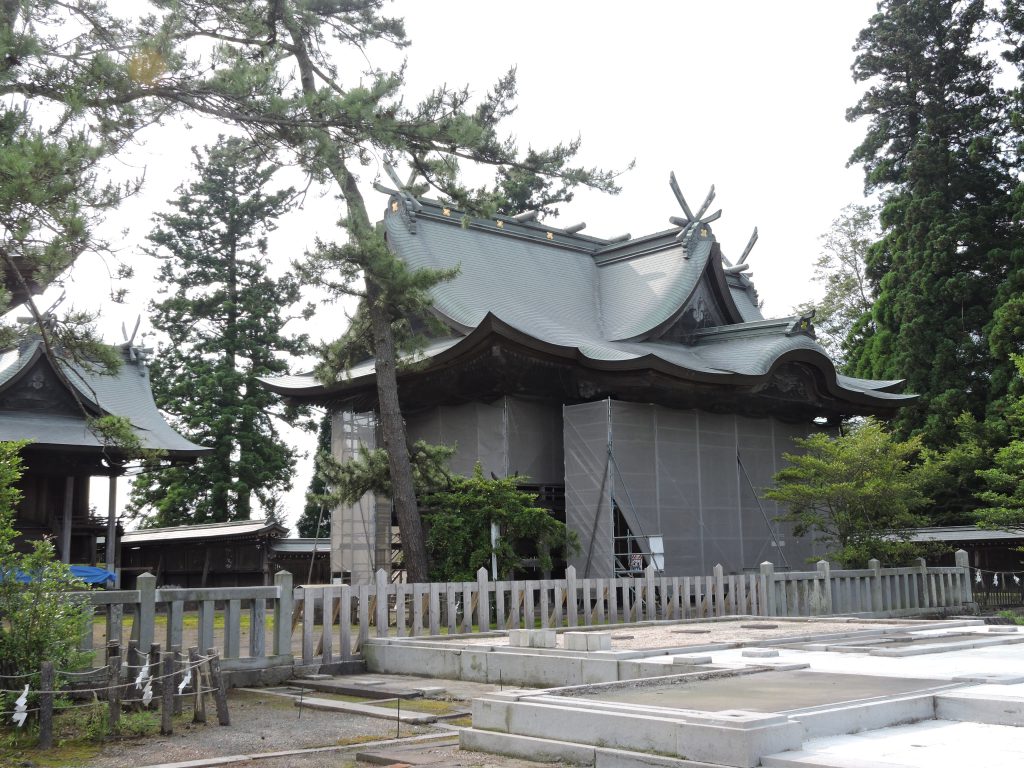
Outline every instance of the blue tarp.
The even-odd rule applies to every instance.
[[[116,579],[116,573],[95,566],[73,565],[70,568],[72,575],[89,585],[103,585],[109,582],[113,583]],[[31,577],[26,573],[19,571],[17,574],[17,580],[24,583],[31,581]]]

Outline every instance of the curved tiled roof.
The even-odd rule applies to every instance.
[[[728,267],[708,226],[704,223],[683,248],[674,229],[626,242],[597,239],[505,216],[493,220],[471,219],[431,201],[410,202],[406,195],[393,196],[383,223],[391,250],[412,268],[459,269],[455,278],[432,287],[433,309],[454,334],[420,353],[437,367],[480,343],[482,333],[502,335],[561,357],[573,357],[581,366],[612,370],[655,369],[681,379],[755,382],[769,378],[778,366],[790,360],[812,365],[819,371],[830,394],[837,399],[888,410],[914,396],[893,394],[900,382],[873,382],[839,375],[805,319],[763,320],[750,278]],[[298,397],[338,393],[366,383],[374,375],[372,359],[352,369],[345,378],[325,387],[308,375],[263,380],[274,391]],[[696,295],[715,304],[715,312],[693,313]],[[707,327],[692,324],[710,317],[725,317],[724,324]],[[689,325],[677,323],[689,312],[697,318]],[[672,340],[659,338],[672,327]]]
[[[171,457],[197,456],[210,450],[191,442],[176,432],[164,419],[154,403],[147,367],[138,359],[126,354],[122,366],[114,374],[68,362],[59,363],[65,378],[74,388],[79,400],[92,415],[115,415],[127,418],[144,448],[164,451]],[[105,444],[88,426],[84,415],[48,412],[44,410],[0,410],[0,441],[30,440],[35,446],[60,446],[79,449],[99,449]],[[17,356],[0,373],[0,396],[17,387],[20,381],[38,366],[52,367],[40,340],[32,339],[25,343]]]

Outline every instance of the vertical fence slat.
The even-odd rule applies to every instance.
[[[314,591],[309,587],[302,587],[302,594],[303,605],[302,612],[302,634],[301,651],[303,663],[311,663],[314,649],[313,642],[316,600]]]
[[[241,610],[241,599],[228,599],[225,604],[224,625],[224,658],[238,658],[240,654]]]
[[[340,657],[344,662],[352,658],[352,592],[350,584],[340,586],[339,607],[340,649]]]
[[[322,664],[333,664],[333,626],[335,595],[335,588],[326,584],[321,590],[322,628],[320,638]]]
[[[266,599],[260,598],[251,600],[250,614],[249,653],[250,657],[258,658],[264,656],[265,652],[266,612]]]
[[[494,586],[495,610],[496,625],[499,631],[503,631],[506,629],[505,614],[505,593],[508,587],[508,582],[496,582]]]
[[[406,592],[407,586],[403,583],[399,583],[396,586],[395,611],[396,637],[407,637]]]

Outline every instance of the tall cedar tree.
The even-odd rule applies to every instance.
[[[149,37],[139,46],[150,69],[131,97],[176,106],[238,125],[264,146],[287,149],[310,176],[331,186],[343,205],[338,221],[348,237],[344,243],[321,243],[306,274],[337,294],[357,294],[366,309],[360,335],[326,349],[319,375],[328,382],[343,376],[355,350],[370,349],[375,357],[379,415],[383,446],[387,452],[408,580],[427,581],[427,558],[397,386],[397,366],[417,338],[400,333],[412,319],[429,313],[429,286],[448,275],[410,271],[392,255],[373,224],[359,185],[359,168],[384,162],[409,164],[434,190],[460,207],[483,213],[495,210],[496,201],[527,191],[545,211],[571,196],[571,189],[580,184],[615,192],[614,173],[571,166],[579,141],[521,153],[514,142],[498,134],[501,121],[513,112],[516,87],[513,70],[474,105],[468,88],[439,87],[414,106],[403,99],[403,71],[358,70],[372,47],[408,45],[401,21],[381,15],[384,0],[278,0],[259,7],[246,0],[152,0],[160,13],[144,19]],[[494,187],[472,189],[459,182],[459,161],[494,166],[499,181]]]
[[[159,526],[249,519],[254,495],[268,512],[275,512],[277,492],[290,488],[295,461],[294,451],[281,443],[274,422],[283,415],[279,398],[258,384],[257,377],[288,373],[287,355],[302,353],[304,338],[284,335],[285,311],[299,301],[299,284],[292,275],[271,279],[267,267],[267,236],[280,216],[288,210],[292,190],[265,191],[278,167],[264,159],[263,152],[244,139],[223,139],[196,158],[197,180],[180,189],[180,197],[170,202],[173,211],[157,215],[158,225],[150,235],[155,255],[165,258],[158,275],[168,298],[151,304],[152,324],[169,338],[160,347],[151,366],[156,404],[170,415],[173,425],[188,438],[214,450],[191,467],[165,467],[142,474],[135,484],[131,498],[134,509],[154,509],[146,523]]]
[[[926,447],[937,448],[957,441],[956,417],[966,411],[981,419],[990,403],[1002,396],[1008,376],[999,372],[988,347],[988,333],[999,285],[1006,277],[1004,206],[1009,181],[1000,139],[1004,132],[1003,101],[993,82],[994,63],[986,57],[984,31],[990,18],[982,0],[883,0],[855,44],[854,79],[868,84],[862,99],[848,111],[848,120],[867,119],[867,134],[850,159],[865,166],[866,190],[880,194],[883,237],[868,252],[867,274],[876,296],[868,333],[849,353],[849,370],[856,375],[881,379],[907,378],[907,389],[921,396],[915,404],[902,409],[895,423],[900,436],[920,434]],[[963,489],[964,503],[970,503],[970,490]]]
[[[1024,354],[1024,183],[1018,180],[1011,197],[1008,220],[1013,228],[1012,246],[1005,256],[1006,278],[1000,288],[988,336],[991,352],[1002,364],[995,386],[1007,388],[1011,394],[1010,407],[1014,407],[1024,393],[1024,381],[1009,363],[1015,355]],[[1003,41],[1007,47],[1003,57],[1018,71],[1017,84],[1008,95],[1013,143],[1009,151],[1018,170],[1024,160],[1024,0],[1005,0],[1000,18]],[[1005,378],[1011,379],[1008,386]]]

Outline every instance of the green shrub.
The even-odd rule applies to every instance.
[[[18,552],[15,547],[14,509],[21,496],[15,485],[22,472],[20,454],[21,443],[0,443],[0,676],[13,676],[38,673],[42,661],[51,661],[57,670],[64,670],[80,665],[83,656],[76,650],[92,612],[84,599],[68,594],[84,586],[56,556],[52,543],[48,540],[34,542],[29,553]],[[31,580],[26,583],[19,579],[26,574]],[[10,689],[17,686],[5,683],[4,688]]]

